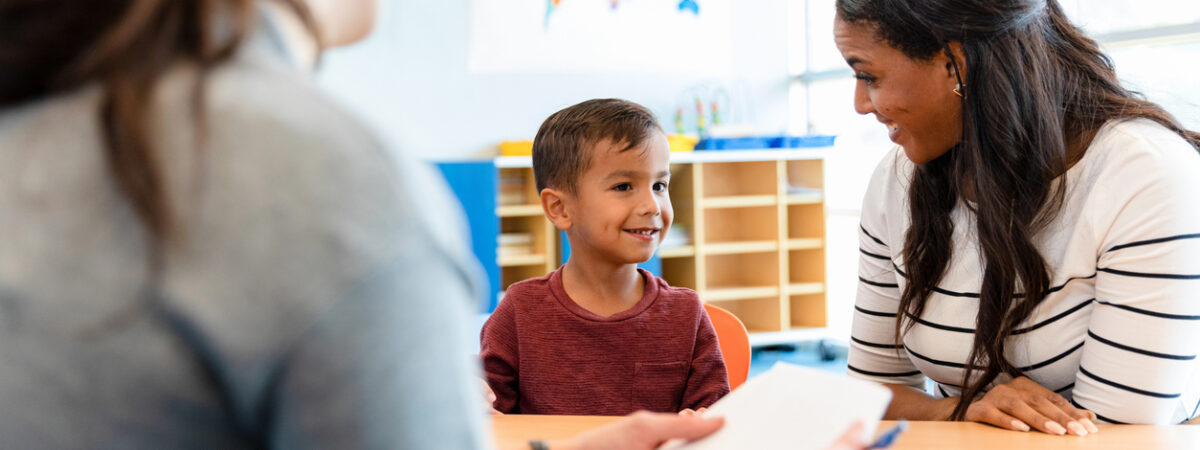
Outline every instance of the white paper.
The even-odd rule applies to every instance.
[[[720,415],[725,417],[724,427],[708,437],[690,444],[669,441],[662,449],[822,449],[827,448],[857,420],[863,423],[863,442],[869,442],[891,398],[891,391],[875,383],[780,362],[768,371],[753,378],[709,408],[706,415]]]

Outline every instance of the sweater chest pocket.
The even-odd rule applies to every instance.
[[[679,411],[683,393],[686,386],[688,371],[688,360],[662,363],[635,363],[633,382],[633,391],[632,406],[634,410],[647,410],[657,412],[675,413]]]

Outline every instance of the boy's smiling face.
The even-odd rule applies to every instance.
[[[575,183],[575,193],[567,195],[563,202],[571,221],[567,233],[571,239],[572,255],[586,256],[620,264],[635,264],[649,260],[672,223],[673,213],[668,190],[670,178],[668,142],[662,132],[652,131],[641,145],[621,152],[624,143],[619,145],[607,140],[595,143],[589,152],[591,160],[587,169]]]

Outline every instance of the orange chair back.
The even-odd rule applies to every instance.
[[[725,309],[709,304],[704,304],[705,308],[715,330],[727,370],[731,390],[737,388],[747,380],[751,361],[751,350],[748,332],[741,320]]]

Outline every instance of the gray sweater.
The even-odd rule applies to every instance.
[[[321,95],[269,25],[265,25],[234,61],[212,73],[207,82],[207,135],[200,145],[190,111],[194,71],[182,64],[158,85],[152,111],[153,143],[163,163],[180,238],[168,247],[161,276],[152,276],[146,259],[147,237],[126,200],[117,192],[107,169],[97,115],[101,91],[94,85],[41,101],[0,110],[0,448],[30,448],[475,448],[489,446],[465,320],[470,299],[478,298],[477,269],[469,259],[458,210],[439,177],[422,164],[396,157],[359,122]]]

